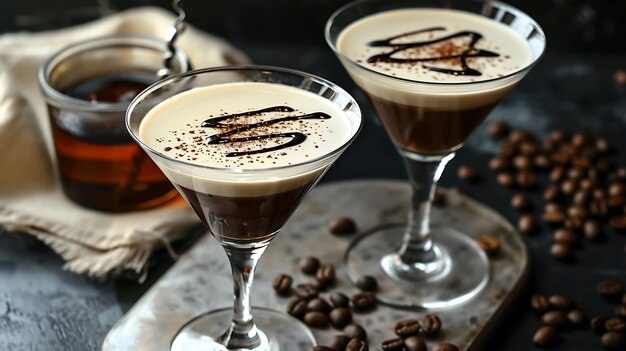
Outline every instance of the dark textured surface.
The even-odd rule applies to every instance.
[[[551,128],[561,128],[572,131],[582,130],[607,137],[626,156],[626,142],[623,136],[626,125],[626,86],[613,83],[615,69],[626,68],[626,54],[610,54],[622,50],[623,24],[619,26],[617,20],[624,12],[624,1],[554,1],[528,1],[529,12],[544,19],[552,51],[515,91],[496,108],[489,120],[504,119],[513,125],[527,128],[541,135]],[[62,271],[62,260],[41,244],[22,235],[0,232],[0,350],[24,351],[37,350],[98,350],[107,331],[171,263],[164,253],[159,253],[147,283],[140,285],[124,279],[100,283]],[[193,11],[192,23],[221,34],[239,44],[257,63],[284,66],[305,70],[335,81],[356,96],[363,109],[367,122],[361,136],[328,173],[324,181],[361,178],[405,178],[400,160],[383,131],[376,125],[373,113],[331,52],[323,46],[320,23],[341,1],[302,1],[301,6],[309,8],[322,3],[319,13],[308,13],[300,21],[286,20],[280,14],[295,10],[299,1],[282,0],[271,3],[242,5],[243,1],[220,2],[211,11],[197,1],[189,5],[201,7]],[[571,264],[558,263],[549,258],[550,233],[545,229],[541,234],[525,238],[531,257],[531,274],[526,293],[494,336],[488,350],[532,350],[531,336],[541,323],[528,307],[528,296],[534,292],[570,294],[588,315],[609,313],[613,307],[595,293],[596,282],[610,278],[626,282],[626,236],[611,233],[605,243],[587,244],[576,253],[577,261]],[[473,136],[443,176],[443,185],[459,186],[489,206],[497,209],[511,221],[517,221],[517,214],[508,206],[512,191],[500,189],[485,168],[490,156],[498,146],[489,139],[483,126]],[[12,2],[4,1],[0,5],[0,25],[3,30],[17,29],[15,14],[33,14],[33,1]],[[601,350],[598,338],[589,331],[573,331],[566,334],[564,343],[558,350]],[[456,178],[456,168],[462,163],[472,163],[485,177],[479,184],[461,184]],[[200,227],[176,247],[182,252],[192,244],[202,231]],[[295,41],[286,25],[295,21],[304,39]],[[599,54],[589,53],[592,46],[586,35],[596,41]],[[568,40],[578,37],[584,38],[582,46],[574,45]],[[147,1],[128,1],[120,8],[135,4],[147,4]],[[246,19],[260,17],[255,22],[235,20],[236,15]],[[565,54],[556,51],[578,51],[587,53]],[[534,204],[539,204],[539,195],[534,195]],[[621,164],[626,166],[626,158],[621,156]],[[589,15],[593,19],[581,25]]]

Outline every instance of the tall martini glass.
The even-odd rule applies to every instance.
[[[327,41],[347,71],[369,100],[384,127],[404,161],[412,188],[411,205],[407,225],[381,227],[362,234],[353,241],[346,255],[346,261],[352,281],[365,274],[376,277],[381,287],[378,297],[383,302],[398,306],[432,309],[447,308],[468,301],[485,287],[489,278],[489,265],[486,255],[468,236],[445,226],[430,226],[431,204],[436,184],[448,163],[470,135],[502,98],[516,86],[542,56],[546,43],[543,31],[533,19],[521,11],[502,2],[477,0],[361,0],[346,5],[333,14],[327,23],[325,34]]]
[[[182,327],[172,341],[171,350],[310,350],[315,342],[306,326],[286,314],[264,308],[251,308],[250,292],[257,263],[266,248],[307,193],[355,138],[361,127],[360,109],[352,97],[339,87],[321,78],[304,73],[280,68],[249,66],[197,70],[163,80],[144,91],[132,102],[126,116],[127,126],[134,139],[152,158],[188,202],[224,249],[230,262],[234,281],[234,308],[226,308],[200,314]]]

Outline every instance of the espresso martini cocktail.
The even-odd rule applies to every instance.
[[[446,164],[502,98],[515,87],[542,55],[545,47],[545,36],[536,22],[518,9],[498,1],[478,0],[360,0],[342,7],[329,19],[326,29],[326,39],[352,78],[371,103],[385,129],[404,160],[413,190],[408,225],[375,229],[355,239],[346,256],[349,274],[355,280],[364,275],[371,275],[377,278],[382,287],[378,297],[385,303],[406,307],[446,308],[469,300],[486,286],[489,276],[489,263],[484,253],[467,235],[444,227],[431,227],[429,220],[433,192]]]
[[[296,351],[310,349],[316,344],[312,335],[302,323],[280,312],[262,308],[251,309],[250,292],[256,264],[270,241],[279,231],[307,193],[355,138],[361,127],[360,109],[350,95],[335,85],[320,78],[300,72],[268,67],[228,67],[194,71],[159,82],[142,93],[133,101],[127,114],[127,126],[135,140],[146,150],[187,201],[225,250],[230,261],[235,285],[234,309],[221,309],[202,314],[182,327],[171,343],[171,350],[275,350]]]

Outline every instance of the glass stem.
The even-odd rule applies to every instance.
[[[431,204],[437,184],[447,164],[455,155],[454,152],[446,155],[427,156],[401,152],[405,163],[412,189],[412,196],[411,207],[408,217],[408,223],[402,246],[397,254],[396,269],[401,275],[403,271],[413,276],[417,273],[421,273],[426,276],[431,275],[441,270],[443,266],[440,252],[431,239],[430,220]]]
[[[233,315],[231,325],[229,329],[222,337],[221,343],[226,346],[228,350],[251,349],[258,348],[261,344],[261,338],[252,317],[250,292],[252,287],[255,269],[258,262],[267,247],[268,242],[263,245],[252,248],[241,248],[229,246],[223,246],[230,261],[234,284],[234,300]]]

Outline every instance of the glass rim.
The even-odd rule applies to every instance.
[[[527,72],[538,63],[545,53],[547,45],[547,40],[544,32],[541,26],[537,23],[535,19],[523,11],[507,3],[494,0],[462,0],[476,3],[491,4],[496,4],[515,13],[520,13],[529,19],[529,22],[536,31],[540,34],[544,41],[544,45],[543,49],[539,55],[527,65],[523,68],[503,76],[490,79],[472,82],[432,82],[391,76],[377,71],[360,64],[349,58],[340,51],[332,41],[330,33],[332,27],[337,17],[346,11],[362,3],[373,2],[379,2],[384,3],[384,0],[355,0],[341,7],[332,14],[327,21],[325,26],[324,33],[325,40],[328,45],[338,57],[356,68],[378,76],[408,83],[417,83],[432,86],[456,86],[479,85],[501,81],[517,76],[522,73]],[[406,1],[404,0],[395,0],[398,1]],[[350,23],[355,23],[356,20]]]
[[[40,88],[43,91],[45,100],[54,105],[58,105],[63,108],[94,112],[124,112],[129,106],[129,102],[102,102],[94,103],[65,94],[54,87],[49,80],[52,69],[63,60],[75,55],[83,53],[91,49],[118,47],[133,47],[150,50],[159,51],[166,55],[167,51],[167,44],[164,40],[154,37],[141,35],[125,34],[113,34],[115,35],[100,36],[76,42],[63,47],[55,52],[45,61],[40,65],[38,73],[38,80]],[[186,71],[190,68],[188,56],[182,49],[178,47],[173,57],[181,64],[181,70]],[[69,53],[68,57],[63,56]]]
[[[128,131],[133,140],[150,153],[171,162],[193,168],[213,171],[228,174],[256,174],[299,167],[322,162],[331,158],[348,147],[356,138],[359,134],[363,126],[363,121],[361,109],[355,99],[346,91],[336,84],[328,80],[312,74],[293,69],[272,66],[258,65],[236,65],[232,66],[224,66],[198,69],[189,71],[166,78],[155,83],[147,88],[135,97],[128,106],[125,117],[125,124]],[[290,165],[250,169],[234,168],[225,168],[206,166],[180,160],[168,156],[158,151],[144,143],[133,131],[130,124],[131,115],[136,106],[143,100],[145,96],[167,85],[173,81],[204,74],[228,71],[255,71],[260,72],[267,71],[271,72],[291,74],[321,82],[336,91],[346,96],[356,110],[359,120],[358,128],[354,132],[343,144],[324,155],[302,162]],[[279,82],[267,82],[271,84],[283,84]]]

